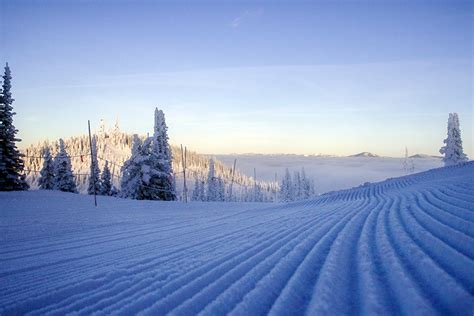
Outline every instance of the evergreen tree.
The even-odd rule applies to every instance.
[[[406,174],[410,173],[408,172],[409,168],[409,161],[408,150],[406,146],[405,148],[405,155],[403,163],[403,167]]]
[[[142,143],[139,137],[135,134],[133,137],[133,143],[131,151],[131,156],[124,164],[121,171],[122,173],[121,185],[121,189],[120,196],[126,198],[135,199],[139,199],[140,195],[139,194],[142,175],[141,174],[141,157],[140,155]]]
[[[155,116],[154,129],[152,154],[154,157],[150,158],[154,161],[151,166],[152,170],[152,177],[150,180],[150,184],[158,188],[156,191],[158,195],[157,199],[170,201],[171,200],[176,200],[176,193],[172,165],[172,155],[170,146],[168,140],[167,127],[163,111],[156,108],[155,111]]]
[[[59,151],[57,155],[54,160],[54,177],[55,175],[54,184],[55,182],[54,189],[66,192],[70,192],[77,193],[76,185],[74,180],[74,176],[72,172],[71,162],[70,158],[65,149],[64,141],[61,138],[59,141]]]
[[[199,183],[199,196],[201,201],[206,201],[207,199],[205,189],[205,182],[201,180]]]
[[[219,197],[219,186],[217,177],[215,175],[215,169],[214,160],[211,158],[209,161],[209,168],[207,180],[207,192],[206,196],[208,201],[217,201]]]
[[[43,154],[44,159],[43,164],[43,166],[40,172],[40,177],[38,182],[39,186],[40,189],[49,190],[53,190],[54,188],[55,183],[54,170],[54,165],[53,161],[49,147],[44,147]]]
[[[294,189],[293,187],[294,196],[294,200],[299,200],[303,198],[302,185],[301,177],[299,171],[295,171],[294,174],[293,183]]]
[[[12,80],[10,69],[7,62],[4,70],[2,89],[0,89],[0,191],[27,190],[29,186],[26,182],[25,177],[22,173],[24,169],[24,163],[23,158],[16,146],[16,142],[22,141],[15,136],[18,131],[13,124],[13,117],[16,113],[13,110],[12,104],[14,100],[11,95],[11,78]]]
[[[312,179],[311,181],[308,177],[307,179],[304,168],[302,168],[301,176],[302,190],[302,199],[307,199],[314,195],[314,187],[312,184]]]
[[[108,161],[106,160],[101,176],[100,194],[108,196],[112,195],[112,191],[111,174],[110,170],[108,166]]]
[[[446,166],[454,165],[468,160],[467,156],[464,154],[462,144],[460,127],[459,126],[459,119],[457,113],[450,113],[448,118],[447,137],[444,141],[445,145],[440,149],[440,153],[444,154],[443,161]]]
[[[164,114],[161,110],[155,109],[154,132],[153,137],[148,137],[142,144],[135,135],[134,139],[134,143],[131,157],[124,165],[122,169],[122,196],[134,199],[147,200],[176,200],[176,196],[175,183],[172,168],[172,159],[171,150],[168,142],[167,127],[165,121]]]
[[[196,177],[193,191],[191,199],[193,201],[200,201],[201,199],[200,194],[200,190],[199,181],[197,177]]]
[[[154,150],[154,141],[153,137],[149,137],[142,143],[138,141],[134,147],[131,158],[124,164],[122,171],[123,175],[122,180],[122,196],[129,198],[141,200],[165,200],[170,193],[169,189],[164,186],[169,183],[169,187],[174,188],[174,184],[172,179],[166,178],[166,183],[162,182],[163,176],[163,172],[156,168],[158,164],[157,161],[158,157]]]
[[[218,177],[217,182],[217,193],[216,200],[219,201],[225,201],[225,184],[222,178],[220,177]]]
[[[287,167],[285,174],[280,187],[280,200],[283,202],[289,202],[294,200],[293,186],[291,176],[289,171]]]
[[[91,160],[89,180],[88,189],[88,194],[99,194],[101,191],[100,174],[100,170],[98,165],[97,154],[97,139],[95,135],[92,139],[92,147],[91,151],[92,155]]]
[[[138,199],[143,200],[171,200],[172,197],[168,198],[173,192],[173,182],[171,178],[168,178],[166,173],[159,169],[160,164],[158,156],[154,149],[154,138],[149,136],[143,143],[139,155],[139,165],[141,166],[139,188],[139,195]],[[173,199],[176,199],[175,195]]]

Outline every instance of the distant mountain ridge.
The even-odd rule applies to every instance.
[[[414,154],[416,155],[412,155],[407,158],[417,158],[422,159],[433,158],[437,158],[441,159],[443,157],[434,155],[420,154]]]
[[[371,158],[380,157],[379,155],[369,152],[362,152],[360,153],[348,156],[349,157],[366,157]]]

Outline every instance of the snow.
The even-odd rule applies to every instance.
[[[255,167],[257,172],[257,179],[265,181],[274,181],[276,172],[278,181],[281,181],[285,173],[285,169],[289,168],[291,173],[294,171],[300,171],[303,166],[307,177],[314,180],[316,193],[323,193],[335,190],[345,189],[360,185],[366,182],[377,182],[389,178],[402,176],[407,174],[403,167],[404,158],[382,157],[347,157],[325,156],[288,155],[280,154],[272,155],[258,154],[236,154],[232,155],[218,155],[215,157],[225,164],[230,165],[237,159],[237,169],[243,173],[248,175],[252,175]],[[420,159],[410,159],[410,165],[413,161],[415,172],[425,171],[434,168],[443,166],[443,161],[439,158],[432,157]]]
[[[54,191],[0,192],[1,233],[0,238],[0,314],[97,314],[193,315],[252,314],[290,315],[351,314],[443,314],[472,315],[474,306],[474,161],[462,165],[443,168],[319,196],[314,199],[286,204],[197,202],[191,203],[129,200],[98,196],[98,208],[93,207],[93,197]]]

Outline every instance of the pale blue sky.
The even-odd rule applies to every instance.
[[[85,133],[89,118],[96,127],[101,117],[112,125],[117,115],[124,130],[143,134],[152,130],[154,106],[158,106],[165,111],[172,143],[182,143],[195,150],[206,153],[321,153],[345,155],[368,150],[382,155],[403,156],[405,145],[413,153],[436,154],[446,134],[448,112],[459,112],[465,151],[473,157],[473,8],[469,1],[138,1],[24,1],[0,0],[0,63],[8,61],[12,69],[16,116],[15,121],[24,145],[46,138],[52,139]]]

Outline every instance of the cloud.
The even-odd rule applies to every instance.
[[[236,28],[240,26],[241,24],[242,23],[249,19],[259,17],[263,15],[263,9],[261,8],[253,10],[246,10],[245,12],[238,16],[233,19],[230,25],[232,26],[230,27]]]

